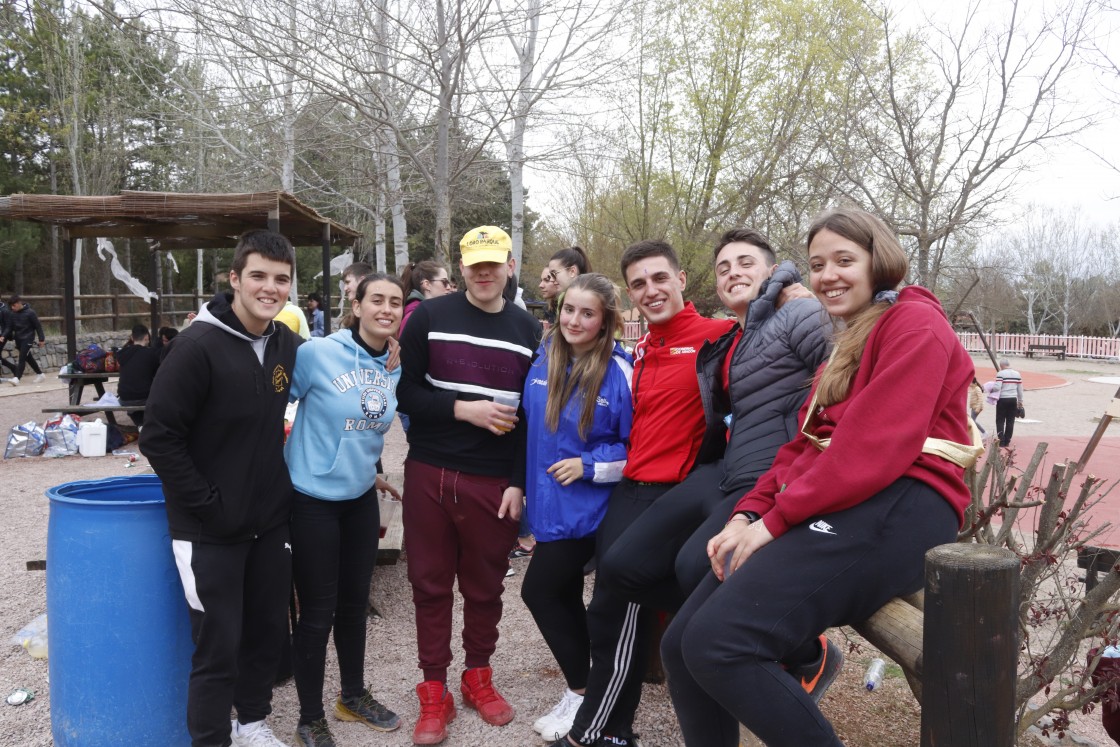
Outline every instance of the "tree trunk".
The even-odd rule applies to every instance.
[[[516,110],[508,151],[511,197],[511,231],[512,249],[518,274],[522,268],[524,233],[524,206],[525,198],[523,176],[525,162],[524,143],[529,111],[532,105],[532,91],[530,87],[532,82],[536,57],[536,43],[539,30],[540,0],[528,0],[524,45],[518,51],[520,76],[518,86]]]
[[[384,162],[386,169],[386,183],[393,228],[395,267],[398,273],[409,261],[408,232],[401,185],[400,162],[395,137],[391,130],[386,129],[382,142],[385,157]]]

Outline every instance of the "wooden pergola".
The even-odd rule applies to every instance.
[[[0,197],[0,218],[29,221],[62,227],[64,235],[64,296],[63,311],[68,357],[72,359],[77,355],[75,306],[74,239],[135,238],[148,240],[151,252],[187,249],[232,248],[243,231],[258,228],[267,228],[282,233],[296,246],[322,246],[323,278],[329,279],[332,246],[351,246],[360,236],[359,232],[323,216],[288,193],[279,191],[224,194],[205,194],[123,191],[119,195],[107,196],[12,195]],[[159,296],[151,300],[151,329],[158,328],[162,309]],[[322,308],[331,309],[329,284],[325,279]],[[156,263],[152,260],[153,288],[157,288]]]

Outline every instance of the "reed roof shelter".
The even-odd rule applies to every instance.
[[[351,246],[361,236],[358,231],[327,218],[285,191],[198,194],[132,191],[123,191],[117,196],[78,196],[18,194],[0,197],[0,218],[29,221],[58,226],[63,230],[64,298],[63,309],[68,358],[73,359],[77,355],[75,306],[74,239],[119,238],[147,239],[151,252],[185,249],[232,248],[241,234],[254,228],[266,228],[282,233],[297,247],[321,246],[324,278],[330,278],[331,248]],[[158,329],[161,315],[159,296],[151,300],[151,329]],[[329,283],[324,283],[323,308],[331,308]],[[152,288],[159,288],[154,261]]]

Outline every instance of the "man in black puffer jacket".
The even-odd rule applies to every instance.
[[[716,291],[723,303],[738,316],[739,324],[714,343],[705,343],[697,356],[697,371],[707,427],[696,466],[686,479],[663,495],[627,529],[602,560],[599,570],[602,579],[632,601],[675,612],[710,569],[706,548],[707,541],[721,530],[736,503],[770,466],[779,448],[792,439],[798,430],[797,413],[807,396],[814,373],[827,358],[830,348],[831,320],[818,301],[800,284],[801,278],[792,262],[777,263],[773,250],[762,235],[746,228],[726,232],[715,250]]]

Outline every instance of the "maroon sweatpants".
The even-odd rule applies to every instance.
[[[508,517],[500,520],[497,515],[508,479],[470,474],[406,459],[403,504],[404,541],[416,615],[418,655],[425,681],[445,681],[452,658],[450,647],[453,603],[453,587],[456,577],[464,602],[463,644],[466,668],[488,666],[497,643],[508,554],[517,538],[519,522]]]

